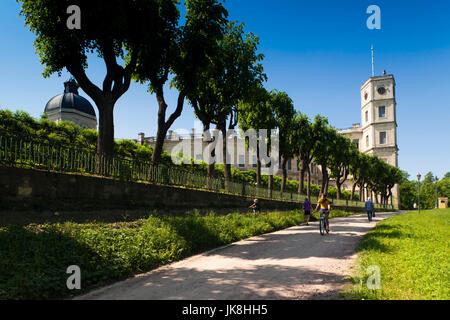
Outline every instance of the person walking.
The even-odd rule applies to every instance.
[[[311,212],[311,203],[308,198],[305,198],[305,200],[302,205],[303,207],[304,212],[306,221],[306,225],[309,225],[309,223]]]
[[[372,203],[370,196],[365,203],[365,209],[368,216],[369,216],[369,213],[372,213],[372,216],[375,217],[374,210],[374,206],[373,201]]]

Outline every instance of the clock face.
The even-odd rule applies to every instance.
[[[384,95],[386,93],[386,89],[383,87],[379,87],[377,90],[380,95]]]

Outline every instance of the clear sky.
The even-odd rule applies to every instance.
[[[260,38],[260,52],[266,55],[263,64],[269,79],[265,86],[270,90],[286,91],[294,101],[296,108],[312,118],[317,114],[328,117],[331,124],[338,128],[346,128],[360,121],[360,87],[371,75],[370,46],[375,46],[375,71],[378,76],[384,69],[395,77],[396,82],[399,159],[400,167],[414,177],[419,171],[423,175],[429,170],[441,177],[450,170],[450,0],[369,0],[314,0],[226,0],[225,5],[230,14],[230,19],[246,23],[246,31],[256,33]],[[24,110],[37,118],[41,115],[48,100],[63,91],[63,84],[70,76],[65,72],[61,78],[55,75],[45,80],[41,74],[43,70],[33,46],[34,36],[24,25],[23,18],[19,17],[19,6],[15,0],[2,0],[0,4],[0,107],[12,110]],[[138,132],[145,132],[148,137],[156,134],[157,99],[148,93],[144,86],[133,83],[130,89],[118,102],[115,109],[115,138],[137,138]],[[369,30],[366,25],[368,6],[374,4],[381,8],[381,30]],[[106,71],[102,60],[93,57],[89,62],[88,74],[97,84],[101,83]],[[183,115],[172,128],[190,130],[194,125],[193,109],[186,103]],[[170,91],[167,99],[172,107],[176,101],[176,92]]]

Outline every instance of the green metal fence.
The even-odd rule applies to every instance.
[[[63,146],[55,146],[44,143],[19,138],[0,132],[0,165],[43,170],[55,172],[80,174],[127,181],[181,187],[185,188],[206,190],[216,192],[240,195],[255,198],[297,202],[303,202],[305,195],[299,195],[298,193],[284,192],[273,190],[269,193],[268,188],[259,188],[253,185],[231,181],[227,182],[222,178],[213,178],[199,173],[195,173],[176,166],[170,166],[131,159],[103,156],[92,151]],[[332,199],[332,205],[340,206],[363,207],[364,202]],[[386,206],[375,204],[376,208],[386,208]],[[313,204],[317,198],[313,196],[310,200]]]

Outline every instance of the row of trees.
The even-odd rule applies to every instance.
[[[437,180],[435,176],[432,172],[428,172],[420,183],[420,207],[425,209],[434,208],[436,205],[436,195],[438,198],[445,197],[450,198],[450,172],[446,173],[443,177]],[[418,194],[419,192],[419,182],[416,180],[410,180],[408,173],[402,171],[402,180],[400,184],[401,209],[414,209],[414,203],[419,204]]]
[[[52,122],[43,117],[39,120],[32,117],[27,113],[23,111],[12,112],[8,110],[0,110],[0,135],[10,136],[20,140],[65,147],[91,152],[96,152],[96,144],[99,133],[95,130],[87,129],[76,125],[72,122],[63,121],[59,123]],[[148,162],[152,157],[154,149],[149,145],[140,145],[131,140],[126,139],[114,140],[114,156],[123,159],[135,160],[144,162]],[[257,177],[257,170],[251,170],[243,171],[231,168],[231,179],[236,182],[255,185]],[[187,162],[180,165],[184,170],[198,174],[206,175],[211,167],[207,164],[190,158]],[[298,181],[288,179],[286,183],[286,191],[291,192],[296,192],[300,186]],[[221,164],[213,164],[213,176],[224,176],[224,166]],[[161,164],[169,166],[173,164],[171,155],[164,151],[161,157]],[[273,189],[281,189],[282,178],[275,175],[272,179]],[[321,187],[311,183],[311,195],[318,196]],[[269,181],[268,177],[264,176],[259,182],[261,186],[267,188]],[[337,190],[332,187],[329,190],[329,197],[336,198]],[[350,199],[350,192],[344,190],[343,195],[343,199]]]
[[[334,128],[329,125],[327,118],[317,115],[312,122],[307,116],[295,110],[292,100],[283,92],[274,91],[270,92],[263,88],[258,88],[255,94],[251,95],[250,99],[241,101],[239,108],[240,115],[239,122],[242,129],[256,128],[279,129],[282,180],[281,191],[284,191],[287,174],[287,161],[294,158],[298,158],[299,168],[299,185],[298,194],[311,195],[311,168],[313,164],[320,167],[322,176],[321,192],[328,193],[330,178],[335,181],[337,192],[337,198],[340,199],[342,194],[342,185],[351,177],[353,184],[351,200],[353,200],[357,186],[361,190],[367,189],[369,194],[377,195],[376,200],[386,204],[391,195],[394,185],[401,181],[401,171],[397,168],[386,163],[376,156],[360,153],[356,144],[342,135]],[[258,155],[257,162],[257,184],[261,179],[261,162]],[[305,176],[307,176],[307,189],[305,193],[304,186]],[[360,193],[360,200],[364,200],[364,194]]]
[[[330,127],[326,118],[317,115],[312,123],[305,115],[295,111],[293,102],[286,92],[273,91],[269,92],[262,85],[267,79],[262,66],[263,55],[258,52],[259,38],[251,33],[245,33],[243,24],[227,20],[228,13],[220,0],[186,0],[184,4],[186,13],[182,20],[178,0],[111,0],[106,7],[103,0],[18,0],[22,5],[21,15],[25,17],[26,24],[36,35],[35,46],[45,70],[43,75],[47,77],[66,69],[71,73],[85,93],[90,96],[95,103],[99,112],[99,132],[97,142],[97,152],[112,155],[114,151],[114,130],[113,109],[117,100],[125,94],[133,80],[149,87],[150,93],[155,94],[158,103],[156,144],[152,154],[152,161],[157,164],[162,160],[164,140],[174,121],[181,116],[186,100],[190,102],[196,116],[200,119],[207,135],[213,124],[226,138],[227,130],[254,128],[277,129],[279,133],[282,176],[281,191],[285,191],[287,180],[287,160],[296,157],[301,162],[298,193],[311,195],[311,163],[321,166],[322,172],[321,192],[328,192],[330,177],[336,180],[337,198],[341,197],[341,186],[351,174],[353,178],[353,195],[357,185],[361,189],[366,188],[381,196],[383,202],[392,194],[392,187],[399,182],[399,171],[373,156],[361,155],[353,144]],[[95,54],[105,62],[106,72],[101,88],[90,81],[86,73],[88,54]],[[82,10],[81,29],[72,31],[67,28],[67,6],[77,4]],[[174,112],[169,114],[164,89],[168,83],[179,92]],[[232,180],[231,165],[224,165],[224,176],[226,181]],[[257,185],[262,185],[260,157],[257,158]],[[227,159],[226,144],[222,144],[223,164]],[[268,176],[269,190],[273,189],[273,176]],[[208,175],[214,174],[214,163],[208,166]],[[305,192],[304,185],[305,174],[309,178]],[[211,157],[216,152],[212,148]]]

